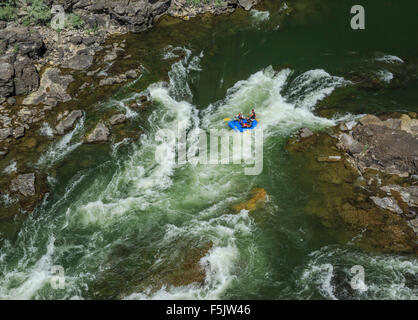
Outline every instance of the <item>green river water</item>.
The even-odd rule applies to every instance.
[[[249,13],[238,11],[231,16],[202,17],[180,22],[166,19],[145,33],[126,36],[127,52],[147,70],[139,79],[110,94],[95,95],[80,102],[87,113],[74,129],[33,161],[32,166],[52,172],[48,180],[52,191],[15,232],[0,239],[0,299],[317,299],[418,299],[418,260],[413,256],[364,252],[351,243],[338,241],[339,231],[325,228],[316,217],[306,214],[306,204],[314,194],[313,181],[299,182],[300,167],[290,159],[284,148],[286,142],[301,126],[320,131],[341,121],[351,121],[356,114],[389,111],[417,111],[417,21],[418,3],[411,1],[361,1],[366,11],[366,30],[356,31],[350,29],[350,7],[360,1],[341,0],[296,0],[288,4],[296,11],[288,16],[282,14],[283,1],[266,1],[256,10]],[[173,155],[175,149],[156,140],[155,134],[160,129],[174,129],[179,124],[188,130],[194,129],[225,128],[224,119],[255,106],[264,136],[262,174],[254,176],[244,175],[245,165],[204,165],[156,163],[153,155],[162,148]],[[113,142],[109,145],[84,145],[79,142],[88,127],[106,111],[119,109],[128,114],[130,127],[141,127],[140,140]],[[188,271],[183,262],[194,248],[201,248],[210,243],[211,247],[199,261],[205,271],[204,283],[173,286],[166,280],[173,274],[187,278]],[[389,84],[377,90],[354,88],[348,77],[353,69],[383,77]],[[266,203],[250,214],[245,210],[235,214],[232,205],[248,200],[254,187],[265,189],[268,195]],[[349,285],[350,267],[361,264],[365,270],[365,288],[353,291]],[[59,264],[65,269],[65,289],[52,290],[50,283],[50,268]],[[127,102],[143,94],[150,96],[153,105],[144,111],[130,110]],[[321,100],[331,95],[332,118],[321,118],[315,111]],[[390,85],[390,75],[401,67],[407,78],[403,85]],[[109,72],[115,72],[130,60],[114,63]]]

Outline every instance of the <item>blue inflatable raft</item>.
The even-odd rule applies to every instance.
[[[231,120],[228,124],[230,128],[236,131],[242,132],[246,130],[250,130],[254,129],[257,125],[257,120],[252,121],[252,126],[247,128],[248,127],[243,128],[236,119],[232,121]],[[246,121],[248,120],[243,120],[244,123],[248,122]]]

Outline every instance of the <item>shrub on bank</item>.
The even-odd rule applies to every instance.
[[[50,21],[51,17],[51,15],[50,8],[45,4],[43,0],[26,0],[26,3],[29,5],[27,9],[27,15],[25,18],[26,23],[44,24]]]
[[[11,21],[16,19],[17,17],[17,9],[15,5],[15,0],[8,0],[0,4],[0,20]]]
[[[73,13],[73,14],[68,15],[66,18],[65,24],[65,28],[71,28],[78,29],[82,29],[85,23],[79,15]]]

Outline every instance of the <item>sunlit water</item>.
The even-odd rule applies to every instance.
[[[339,88],[349,88],[353,84],[337,71],[351,54],[335,48],[334,58],[326,58],[330,47],[322,50],[312,47],[306,52],[301,52],[294,47],[293,58],[289,54],[291,49],[273,50],[279,42],[294,34],[299,26],[274,28],[283,21],[274,16],[282,6],[271,5],[238,18],[237,25],[247,21],[245,30],[233,30],[210,45],[204,44],[211,31],[200,36],[202,41],[183,39],[155,50],[153,59],[170,64],[167,82],[151,81],[142,92],[120,94],[99,103],[101,108],[113,108],[126,112],[128,118],[144,131],[136,143],[125,140],[115,143],[109,148],[82,145],[81,138],[85,132],[85,116],[78,121],[74,129],[56,142],[33,164],[37,168],[57,168],[58,175],[48,179],[52,190],[33,214],[28,217],[15,237],[3,239],[0,249],[0,299],[85,299],[96,298],[143,299],[236,299],[255,298],[278,299],[416,299],[418,295],[417,279],[418,261],[412,257],[373,254],[360,251],[353,246],[337,244],[334,235],[303,210],[310,193],[300,188],[294,178],[297,173],[283,147],[288,138],[303,126],[314,130],[324,130],[340,122],[356,119],[350,108],[331,118],[320,117],[315,112],[316,104]],[[156,133],[163,129],[202,130],[207,133],[211,128],[226,129],[224,118],[235,116],[240,110],[247,114],[255,106],[264,137],[263,150],[263,173],[257,176],[244,175],[245,164],[203,165],[168,161],[176,156],[176,147],[158,139]],[[164,274],[177,267],[191,249],[208,243],[213,244],[199,261],[206,274],[204,282],[175,287],[164,281]],[[254,186],[265,188],[268,195],[265,205],[250,214],[246,210],[236,213],[231,206],[248,199]],[[366,271],[366,281],[362,290],[354,291],[348,287],[352,265],[362,265]],[[381,56],[366,49],[355,64],[364,65],[372,57],[380,63],[405,63],[391,52]],[[144,94],[152,100],[152,109],[146,116],[127,107],[127,101]],[[55,265],[62,265],[65,271],[65,289],[52,290],[50,269]],[[391,81],[389,74],[376,66],[374,71],[387,82]],[[155,162],[155,153],[162,150],[167,154],[167,161]],[[156,36],[167,27],[161,26],[147,35]],[[189,149],[196,146],[196,136],[187,141]],[[80,160],[90,159],[90,166],[78,166]],[[42,133],[49,136],[50,128],[44,124]],[[380,102],[386,100],[383,92]],[[14,170],[12,165],[5,170]]]

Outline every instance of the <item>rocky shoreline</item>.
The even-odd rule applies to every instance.
[[[43,138],[50,143],[74,128],[78,120],[84,116],[84,110],[77,106],[62,110],[57,107],[69,103],[82,92],[101,87],[115,86],[137,79],[143,71],[141,65],[116,75],[109,76],[102,67],[112,65],[115,60],[131,58],[125,52],[126,46],[125,41],[119,36],[132,32],[141,32],[147,30],[164,15],[179,18],[185,20],[205,13],[216,14],[230,14],[238,8],[249,10],[261,0],[237,0],[215,1],[199,4],[184,0],[132,1],[128,0],[112,1],[70,0],[47,0],[43,2],[48,10],[53,6],[58,5],[62,6],[68,20],[77,20],[62,30],[55,30],[48,26],[37,23],[26,23],[30,11],[29,4],[17,2],[16,18],[11,21],[0,21],[0,161],[9,159],[8,155],[15,152],[28,151],[39,152],[40,143],[35,134],[43,121],[56,123],[47,129],[51,132]],[[46,175],[42,172],[35,172],[25,165],[25,160],[20,160],[16,170],[16,161],[13,169],[2,175],[0,196],[4,202],[8,202],[9,195],[14,195],[19,199],[17,204],[8,207],[0,217],[12,216],[22,209],[30,212],[47,192]],[[83,139],[83,143],[100,143],[109,141],[111,134],[111,127],[118,126],[126,121],[126,116],[121,113],[111,115],[109,119],[99,119],[88,134]],[[147,97],[140,97],[137,103],[147,106]],[[80,78],[86,79],[77,89],[73,86]]]
[[[140,64],[122,70],[116,75],[108,75],[105,67],[120,59],[129,59],[125,40],[120,35],[130,32],[141,32],[147,30],[164,15],[186,20],[202,14],[228,14],[239,8],[249,10],[261,0],[237,0],[215,1],[208,4],[191,5],[188,0],[134,1],[107,1],[75,0],[60,1],[50,0],[45,2],[48,6],[61,4],[67,13],[76,15],[83,21],[84,29],[68,28],[58,31],[49,27],[36,25],[23,26],[26,7],[19,8],[17,22],[0,21],[0,157],[4,164],[23,151],[39,153],[44,150],[34,132],[38,131],[42,122],[48,120],[50,133],[41,138],[50,143],[72,130],[80,119],[87,117],[83,106],[73,105],[63,110],[58,107],[72,101],[77,96],[94,89],[106,89],[137,79],[144,71]],[[307,175],[312,174],[317,175],[317,198],[310,201],[307,207],[309,212],[318,216],[324,224],[330,227],[340,226],[363,234],[358,245],[386,252],[417,252],[418,216],[418,188],[417,184],[418,166],[418,122],[416,113],[374,116],[366,115],[354,123],[340,124],[329,133],[313,133],[307,128],[302,129],[297,137],[288,141],[287,149],[294,159],[300,157]],[[26,166],[23,154],[17,169],[15,161],[10,169],[4,169],[0,182],[0,196],[3,203],[10,203],[9,195],[19,200],[0,210],[0,219],[13,217],[19,211],[31,212],[48,191],[46,173]],[[107,142],[128,119],[124,113],[115,113],[92,120],[91,128],[80,141],[86,144]],[[260,198],[265,198],[265,191],[260,190],[242,207],[251,210]],[[134,109],[148,106],[147,97],[143,96],[129,104]]]
[[[366,115],[353,123],[342,123],[332,129],[330,133],[313,133],[307,128],[302,129],[297,136],[288,142],[287,149],[292,157],[297,159],[302,154],[311,160],[304,163],[307,174],[313,174],[318,177],[313,188],[317,189],[317,197],[309,201],[307,211],[318,216],[326,227],[347,229],[362,235],[357,239],[345,238],[340,240],[345,243],[354,241],[359,247],[386,252],[418,253],[418,187],[417,183],[418,165],[418,121],[416,112],[407,114],[382,115],[380,118],[374,115]]]

